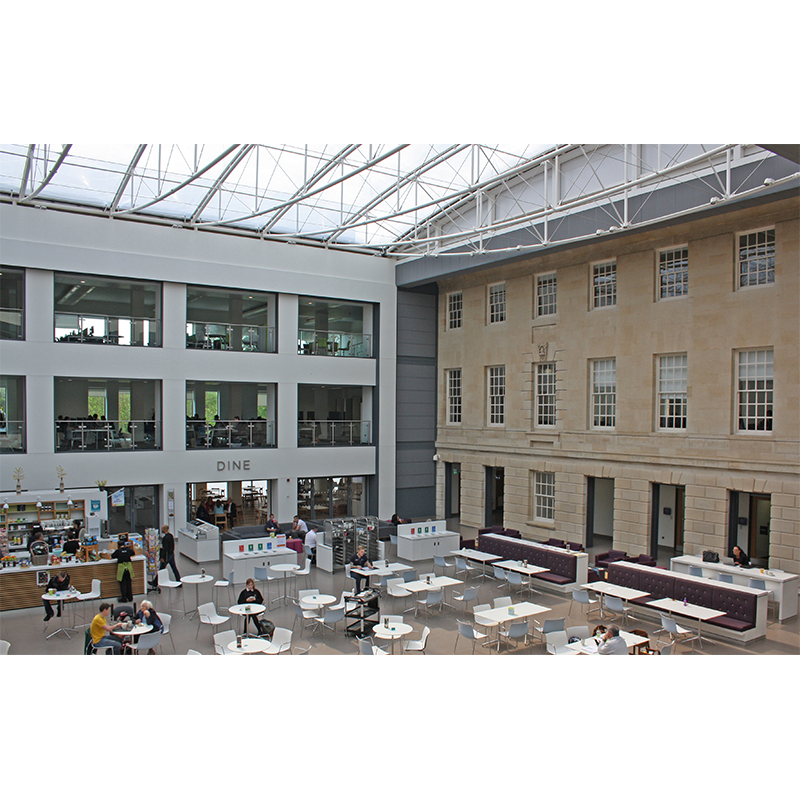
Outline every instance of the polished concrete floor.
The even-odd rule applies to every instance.
[[[47,638],[58,626],[59,619],[55,617],[47,624],[43,623],[43,611],[39,608],[3,612],[0,616],[0,638],[11,642],[10,655],[75,655],[83,653],[84,629],[62,633]],[[426,624],[431,630],[427,643],[426,655],[469,655],[472,651],[471,643],[458,636],[457,620],[471,621],[471,614],[451,598],[452,588],[444,596],[454,607],[414,616],[415,598],[397,599],[381,597],[380,613],[403,614],[404,620],[412,625],[413,631],[406,639],[419,639]],[[192,587],[147,594],[158,611],[172,614],[171,637],[165,637],[157,654],[186,654],[191,648],[203,654],[214,654],[212,631],[208,625],[201,625],[182,610],[182,595],[189,613],[193,612],[195,592]],[[293,629],[292,653],[314,655],[354,655],[359,651],[356,639],[343,633],[342,623],[338,623],[336,631],[303,628],[291,603],[271,604],[266,616],[277,627]],[[784,623],[769,621],[766,638],[744,645],[708,638],[701,650],[680,646],[678,655],[800,655],[800,623],[796,617]],[[531,600],[551,609],[537,620],[566,617],[568,627],[589,624],[592,629],[599,621],[595,613],[588,620],[582,608],[576,604],[570,614],[570,596],[545,591]],[[344,590],[353,588],[352,580],[347,579],[343,570],[330,574],[312,567],[308,580],[301,578],[298,588],[311,588],[340,597]],[[478,587],[478,603],[492,603],[495,597],[510,594],[507,589],[501,590],[493,579],[472,578],[466,585]],[[177,563],[182,575],[197,573],[201,567],[216,577],[221,577],[221,562],[206,562],[201,566],[180,555]],[[501,646],[500,655],[547,655],[545,648],[539,639],[515,647]],[[225,613],[230,599],[224,588],[217,599],[218,612],[230,620],[216,628],[240,630],[241,618]],[[652,635],[660,625],[656,619],[640,618],[626,626],[628,630],[638,629]],[[213,600],[212,584],[205,584],[199,590],[200,603]],[[437,572],[432,561],[412,564],[418,573]],[[474,655],[497,657],[497,648],[477,646]],[[599,552],[609,549],[610,541],[597,541],[589,553]],[[282,590],[283,581],[270,583],[270,597],[275,598]],[[659,553],[659,561],[668,566],[669,552]],[[389,648],[388,643],[376,639],[375,644]],[[389,557],[394,557],[394,549],[387,543]],[[651,645],[656,646],[656,637],[651,635]],[[135,596],[137,604],[146,596]],[[465,537],[475,532],[464,529]],[[399,656],[402,647],[394,648]],[[415,653],[406,657],[421,657]]]

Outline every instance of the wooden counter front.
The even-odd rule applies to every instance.
[[[117,580],[117,564],[115,560],[102,559],[96,562],[61,564],[23,569],[18,567],[0,569],[0,611],[40,606],[47,586],[38,586],[36,577],[39,572],[46,571],[49,577],[55,576],[61,569],[65,569],[70,575],[72,585],[82,593],[91,592],[92,579],[101,579],[101,598],[116,601],[119,596],[119,584]],[[132,583],[134,596],[146,593],[146,562],[143,556],[133,557],[134,573]]]

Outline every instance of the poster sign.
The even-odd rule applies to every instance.
[[[120,489],[112,494],[111,497],[112,507],[121,507],[125,505],[124,494],[124,489]]]

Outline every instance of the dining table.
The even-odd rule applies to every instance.
[[[599,636],[597,637],[588,637],[580,641],[568,644],[567,648],[576,651],[580,654],[589,655],[599,655],[599,648],[603,638]],[[643,637],[639,635],[620,630],[619,635],[625,642],[629,649],[635,647],[648,643],[649,645],[649,637]]]
[[[81,594],[76,589],[71,588],[67,590],[47,592],[41,596],[43,600],[47,600],[51,603],[58,602],[59,604],[77,600]],[[46,636],[46,640],[62,632],[70,640],[69,630],[75,630],[74,625],[70,626],[65,622],[67,613],[67,609],[65,606],[62,612],[63,616],[60,616],[61,623],[59,628]]]
[[[592,591],[600,595],[600,614],[602,619],[604,608],[604,598],[606,594],[620,599],[625,603],[648,596],[649,593],[627,587],[604,581],[596,581],[581,585],[581,588]],[[627,605],[625,608],[627,614]]]
[[[713,619],[717,617],[724,616],[725,612],[669,598],[663,598],[647,602],[647,606],[668,612],[671,617],[674,613],[697,621],[697,635],[683,641],[691,641],[696,639],[701,649],[704,640],[702,636],[702,622]]]
[[[497,625],[504,625],[507,623],[525,619],[550,611],[550,608],[534,603],[524,601],[522,602],[481,611],[476,616],[476,623],[481,624],[477,617],[479,617]],[[495,643],[492,641],[483,643],[485,646]],[[498,636],[497,643],[499,652],[500,644],[500,640]]]
[[[179,581],[183,584],[195,585],[195,609],[188,615],[191,620],[197,613],[197,608],[199,604],[199,584],[210,582],[215,580],[214,576],[208,575],[204,570],[202,574],[183,575]],[[188,612],[184,609],[184,618]]]
[[[412,626],[404,622],[389,622],[383,621],[373,626],[372,632],[375,637],[381,639],[389,639],[391,643],[391,654],[394,654],[394,649],[395,641],[412,632]]]
[[[227,649],[233,653],[240,654],[251,654],[264,652],[265,647],[269,646],[270,643],[266,640],[254,637],[243,637],[235,639],[227,644]]]
[[[451,555],[460,556],[469,560],[479,562],[482,566],[482,579],[486,578],[486,564],[492,562],[501,561],[502,557],[498,555],[476,550],[469,548],[462,548],[450,552]]]
[[[248,621],[248,617],[252,615],[256,616],[264,612],[267,608],[264,604],[252,603],[237,604],[229,607],[228,611],[242,618],[242,635],[246,635]]]
[[[269,569],[277,573],[282,573],[284,578],[284,595],[278,598],[276,598],[278,601],[283,600],[285,605],[290,597],[288,593],[288,577],[289,573],[294,572],[300,569],[299,565],[295,563],[281,563],[277,564],[270,564]]]

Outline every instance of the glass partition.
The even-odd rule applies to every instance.
[[[0,266],[0,339],[24,340],[24,270]]]
[[[161,347],[161,283],[107,278],[79,274],[57,273],[54,278],[54,341],[62,342],[149,347]]]

